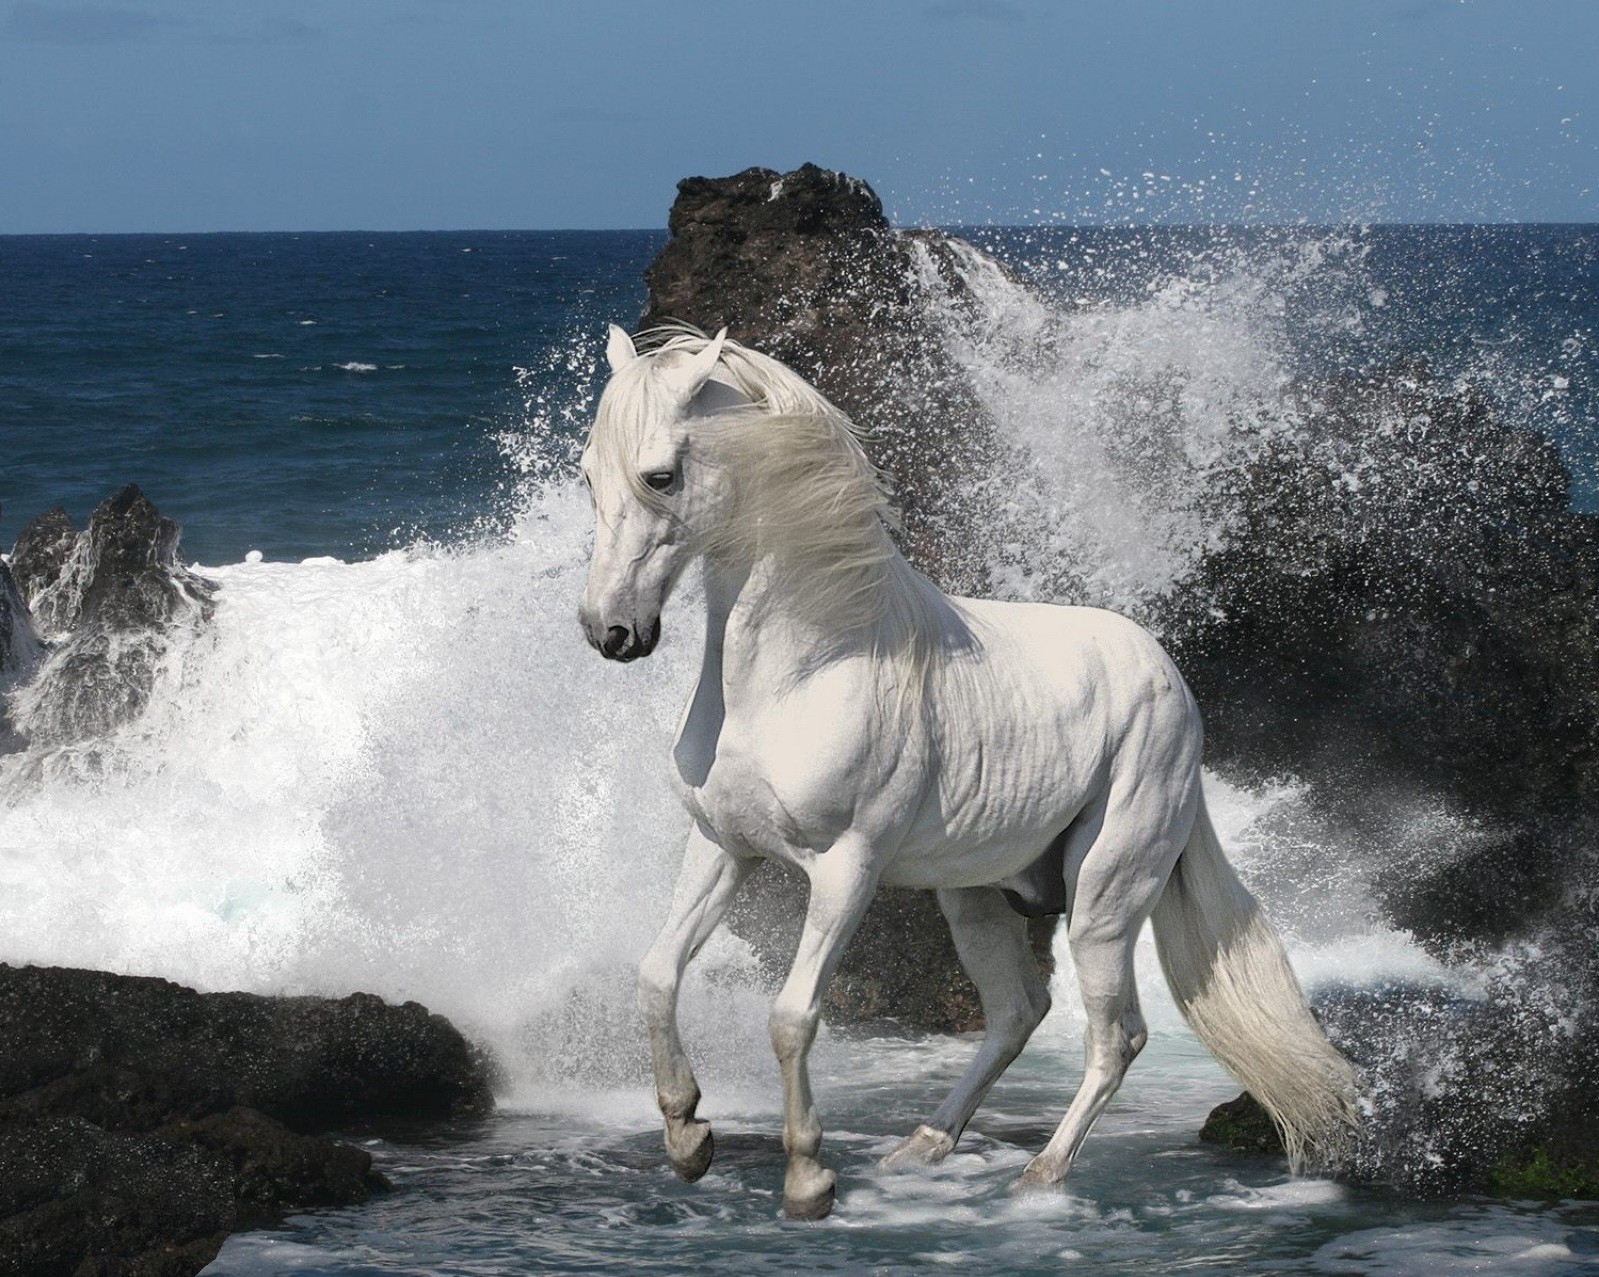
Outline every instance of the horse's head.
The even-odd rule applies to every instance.
[[[693,451],[694,420],[750,402],[739,392],[712,377],[722,353],[725,330],[709,341],[675,342],[641,355],[626,332],[612,325],[606,354],[613,374],[604,392],[581,463],[596,513],[596,535],[579,618],[590,644],[611,660],[629,661],[650,654],[659,638],[661,611],[669,594],[696,551],[723,495],[724,478]]]

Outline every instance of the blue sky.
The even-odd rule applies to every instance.
[[[898,222],[1599,220],[1599,0],[491,0],[0,0],[0,232],[615,227],[662,226],[678,177],[814,162],[867,178]]]

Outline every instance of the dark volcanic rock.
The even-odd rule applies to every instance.
[[[727,178],[682,180],[669,217],[670,241],[645,273],[649,294],[641,328],[679,320],[712,332],[726,325],[733,338],[781,360],[809,380],[869,433],[874,460],[895,478],[907,553],[914,563],[947,589],[976,593],[985,582],[984,565],[959,527],[981,517],[976,476],[986,472],[994,446],[992,424],[924,302],[924,271],[938,269],[938,232],[899,233],[890,228],[877,196],[860,180],[808,164],[787,174],[756,167]]]
[[[28,523],[20,533],[12,551],[11,567],[24,598],[31,604],[58,579],[76,543],[78,534],[64,508],[57,506]]]
[[[12,573],[4,562],[0,560],[0,689],[20,670],[30,664],[37,652],[37,641],[34,635],[29,611]]]
[[[783,361],[811,382],[868,432],[874,459],[894,479],[904,524],[902,542],[911,561],[948,590],[983,592],[983,559],[965,528],[983,523],[987,490],[980,482],[996,447],[991,423],[926,304],[924,271],[938,271],[947,289],[960,277],[950,246],[937,232],[899,233],[890,228],[876,194],[860,180],[808,164],[789,174],[756,167],[726,178],[682,180],[669,219],[671,240],[645,273],[650,292],[641,328],[682,321],[711,332],[727,326],[731,337]],[[912,1027],[956,1031],[982,1025],[975,991],[962,973],[946,924],[931,892],[882,890],[844,957],[830,997],[829,1018],[844,1022],[893,1017]],[[803,914],[804,882],[773,868],[754,877],[729,924],[754,945],[771,971],[786,968]],[[1046,964],[1054,919],[1031,924]]]
[[[163,626],[196,612],[208,617],[213,586],[185,569],[177,553],[181,530],[175,522],[161,515],[136,485],[128,485],[95,507],[86,530],[77,536],[53,580],[30,595],[30,605],[40,628],[47,633],[76,633],[89,629],[129,632]],[[39,570],[47,579],[60,540],[38,546]],[[39,540],[62,525],[53,512],[29,527],[44,525]]]
[[[383,1116],[449,1117],[477,1111],[489,1101],[482,1063],[448,1022],[412,1002],[396,1008],[371,995],[355,994],[340,1000],[310,997],[272,998],[242,993],[202,994],[167,981],[82,970],[0,966],[0,1039],[7,1047],[0,1059],[0,1114],[73,1114],[112,1128],[149,1128],[179,1116],[192,1118],[244,1104],[301,1130]]]
[[[17,545],[27,574],[30,604],[37,630],[56,645],[16,703],[17,728],[36,746],[59,746],[88,741],[137,716],[148,702],[158,666],[179,630],[197,631],[208,623],[213,607],[213,584],[186,570],[178,556],[179,526],[161,515],[136,486],[129,485],[96,507],[85,530],[75,535],[64,560],[59,557],[68,525],[55,511],[30,525]]]
[[[1235,1152],[1284,1156],[1286,1152],[1279,1130],[1265,1110],[1249,1093],[1245,1092],[1213,1109],[1199,1131],[1201,1141],[1221,1145]]]
[[[1364,852],[1367,880],[1383,913],[1445,961],[1476,964],[1490,973],[1482,999],[1461,1007],[1389,991],[1354,1015],[1332,1008],[1329,1023],[1344,1050],[1363,1064],[1379,1100],[1362,1154],[1364,1172],[1415,1193],[1489,1189],[1499,1160],[1520,1150],[1556,1150],[1567,1167],[1598,1169],[1599,1086],[1590,1062],[1599,1056],[1599,745],[1599,520],[1569,510],[1569,476],[1549,439],[1502,424],[1489,401],[1469,388],[1441,385],[1414,363],[1366,378],[1300,386],[1294,428],[1277,433],[1214,499],[1230,509],[1231,533],[1159,622],[1206,713],[1211,762],[1237,775],[1295,774],[1309,783],[1314,811]],[[1409,817],[1418,796],[1449,814],[1427,835]]]
[[[0,966],[0,1270],[34,1273],[125,1272],[192,1274],[209,1261],[228,1232],[291,1208],[355,1203],[381,1184],[365,1152],[311,1133],[320,1128],[387,1118],[442,1118],[486,1112],[492,1104],[484,1062],[448,1023],[413,1002],[395,1008],[374,997],[272,999],[246,994],[202,994],[165,981],[74,970]]]

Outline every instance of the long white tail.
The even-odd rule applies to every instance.
[[[1294,1170],[1332,1170],[1348,1158],[1357,1121],[1355,1074],[1349,1063],[1335,1050],[1312,1015],[1281,944],[1256,899],[1245,888],[1226,859],[1202,804],[1194,829],[1152,917],[1158,953],[1174,999],[1197,1036],[1262,1105],[1277,1124]]]

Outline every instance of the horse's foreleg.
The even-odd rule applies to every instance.
[[[813,1101],[806,1060],[819,1023],[822,998],[846,947],[870,901],[877,877],[864,847],[845,839],[817,858],[809,870],[810,894],[804,927],[791,971],[773,1004],[770,1020],[771,1041],[781,1069],[784,1093],[784,1145],[788,1160],[784,1189],[784,1212],[791,1219],[819,1219],[831,1212],[835,1191],[833,1174],[818,1163],[822,1129]]]
[[[678,1033],[676,1014],[678,991],[683,971],[721,919],[754,862],[735,858],[705,835],[696,824],[689,837],[669,917],[639,968],[639,1002],[649,1033],[658,1102],[665,1121],[665,1143],[673,1168],[690,1183],[706,1173],[715,1150],[709,1124],[694,1117],[701,1094]]]
[[[992,887],[939,890],[938,901],[948,921],[961,963],[978,990],[987,1028],[979,1052],[941,1107],[880,1163],[885,1170],[939,1162],[952,1150],[970,1118],[996,1080],[1020,1052],[1051,1006],[1047,985],[1040,973],[1028,939],[1026,920],[1008,905],[1001,891]]]

